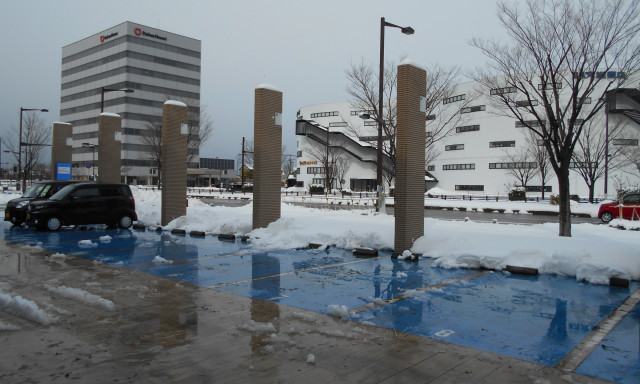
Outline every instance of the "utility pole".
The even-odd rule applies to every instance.
[[[245,178],[244,174],[245,164],[245,137],[243,137],[242,140],[242,156],[241,175],[241,183],[242,189],[244,186]]]

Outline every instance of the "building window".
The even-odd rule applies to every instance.
[[[449,164],[443,165],[443,170],[474,170],[475,168],[475,164],[471,163],[473,164]]]
[[[530,107],[539,105],[537,100],[519,100],[521,101],[516,101],[516,106],[519,107]]]
[[[460,113],[469,113],[481,111],[485,111],[486,107],[485,105],[478,105],[480,106],[476,106],[463,108],[460,110]]]
[[[426,131],[425,134],[426,134],[426,138],[430,138],[433,137],[433,132],[431,131]]]
[[[516,87],[505,87],[503,88],[495,88],[490,90],[490,95],[499,95],[511,93],[516,93],[517,91]]]
[[[436,115],[434,114],[430,114],[432,115],[427,115],[426,118],[427,121],[434,120],[436,119]]]
[[[456,133],[460,133],[474,131],[479,131],[480,129],[480,125],[467,125],[469,126],[464,126],[456,127]]]
[[[466,96],[465,94],[460,94],[462,95],[459,95],[443,99],[443,104],[447,104],[459,101],[465,100]]]
[[[498,141],[490,142],[489,148],[493,148],[514,147],[515,147],[515,141],[513,140],[511,141]]]
[[[542,84],[538,84],[538,90],[550,90],[554,89],[554,83],[540,83]],[[556,82],[555,84],[555,88],[558,89],[562,88],[562,82]]]
[[[529,168],[532,169],[537,167],[537,163],[535,162],[507,162],[505,163],[489,163],[489,169],[525,169]]]
[[[529,185],[525,187],[527,193],[528,192],[541,192],[542,190],[542,186],[533,186]],[[545,185],[544,190],[546,192],[552,192],[552,186]]]
[[[361,141],[370,142],[372,142],[377,141],[378,137],[379,136],[361,136],[357,138]],[[382,136],[382,140],[388,140],[390,136],[384,135]]]
[[[312,185],[316,185],[325,186],[326,179],[322,178],[313,178],[312,181]]]
[[[452,145],[449,145],[445,146],[445,151],[459,150],[463,150],[464,148],[464,144],[456,144]]]
[[[613,145],[630,146],[638,146],[639,144],[639,140],[637,139],[613,139],[612,143]]]
[[[365,121],[364,124],[366,126],[377,126],[377,121]]]
[[[350,113],[351,116],[360,116],[360,115],[365,113],[371,115],[372,115],[376,112],[374,110],[362,111],[358,111],[352,110]]]
[[[435,165],[430,165],[427,167],[427,171],[435,171]]]
[[[313,113],[311,114],[311,118],[324,117],[338,116],[338,112],[337,111],[333,111],[331,112],[327,112]]]
[[[297,151],[297,157],[302,157],[302,151]]]
[[[455,190],[460,191],[484,191],[484,185],[455,185]]]
[[[348,123],[344,122],[330,122],[329,125],[329,127],[347,127],[348,125]]]
[[[325,172],[325,171],[324,167],[307,167],[307,174],[324,174]]]
[[[570,162],[569,168],[571,169],[582,168],[591,168],[596,166],[596,164],[595,162],[591,162],[589,165],[589,162]]]
[[[525,121],[517,121],[515,122],[515,126],[516,128],[527,127],[538,127],[541,125],[539,121],[537,120],[529,120]],[[547,122],[543,120],[541,124],[545,124]]]

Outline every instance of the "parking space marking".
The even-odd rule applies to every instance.
[[[637,290],[631,295],[617,308],[605,318],[572,350],[555,366],[569,372],[575,371],[580,365],[593,351],[615,327],[634,307],[640,303],[640,290]]]
[[[372,258],[368,258],[346,262],[306,268],[272,275],[243,280],[232,282],[218,284],[206,287],[213,289],[257,281],[266,279],[279,277],[293,274],[323,269],[331,268],[359,263],[372,260],[380,260],[382,257],[376,257]]]
[[[492,272],[493,271],[488,270],[453,279],[443,281],[443,282],[407,291],[393,298],[377,302],[370,303],[356,308],[350,311],[354,313],[359,313],[378,308],[385,305],[391,304],[413,297],[417,293],[425,292],[430,290],[444,287],[457,282],[474,279]]]

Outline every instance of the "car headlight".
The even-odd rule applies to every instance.
[[[29,204],[29,201],[24,201],[20,202],[15,206],[17,209],[21,209],[25,207]]]

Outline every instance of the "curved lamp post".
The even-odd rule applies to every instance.
[[[381,18],[380,37],[380,54],[379,77],[379,88],[378,111],[378,124],[377,147],[377,160],[376,179],[378,192],[378,196],[376,206],[376,212],[380,211],[380,204],[381,200],[379,197],[380,189],[382,185],[382,135],[383,113],[383,106],[384,62],[384,37],[385,27],[392,27],[400,29],[403,34],[410,35],[414,34],[414,29],[411,27],[402,27],[385,21],[384,17]]]

